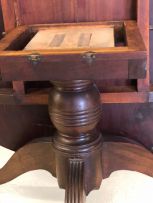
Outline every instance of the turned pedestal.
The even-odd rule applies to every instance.
[[[49,105],[49,111],[50,117],[53,123],[57,129],[57,133],[54,135],[53,142],[53,146],[55,151],[56,167],[56,173],[58,181],[60,187],[66,189],[66,202],[76,202],[80,203],[84,201],[83,200],[84,193],[87,195],[91,190],[99,188],[101,183],[102,177],[102,165],[101,161],[102,141],[102,136],[96,127],[101,117],[101,107],[99,91],[98,90],[92,81],[84,80],[77,80],[73,81],[53,81],[54,89],[50,94]]]
[[[65,203],[85,203],[85,198],[91,191],[99,188],[103,178],[107,178],[113,171],[126,169],[140,172],[148,175],[153,176],[153,155],[147,150],[143,146],[134,144],[130,140],[125,143],[120,138],[119,142],[107,141],[103,142],[102,133],[98,130],[97,125],[101,117],[101,104],[98,90],[92,81],[86,80],[76,80],[72,81],[52,81],[54,88],[50,91],[49,100],[49,110],[50,118],[57,130],[54,135],[46,138],[37,139],[26,145],[17,151],[0,171],[0,184],[5,183],[28,171],[39,169],[43,169],[48,171],[55,177],[57,177],[58,183],[60,188],[65,189]],[[111,138],[115,140],[115,134]]]

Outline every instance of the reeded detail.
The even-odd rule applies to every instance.
[[[84,164],[83,160],[79,159],[70,159],[69,162],[69,173],[68,182],[65,195],[65,203],[84,203],[85,201],[85,197],[84,180]]]

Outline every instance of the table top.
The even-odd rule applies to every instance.
[[[2,79],[6,81],[31,81],[70,80],[78,80],[82,79],[86,80],[121,79],[144,79],[146,76],[146,66],[147,52],[145,47],[138,27],[136,21],[127,21],[123,22],[108,22],[90,23],[54,24],[40,25],[20,26],[5,36],[0,43],[0,59]]]
[[[109,47],[113,47],[115,46],[114,39],[114,28],[112,27],[90,26],[91,27],[85,26],[70,26],[69,28],[65,27],[66,28],[50,28],[45,30],[41,30],[37,32],[30,42],[26,45],[25,50],[34,50],[53,49],[69,49],[90,48],[98,48]]]

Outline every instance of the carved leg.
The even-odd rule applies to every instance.
[[[143,147],[135,144],[126,143],[118,142],[105,142],[103,145],[102,157],[103,169],[103,178],[108,178],[112,172],[119,170],[127,170],[136,171],[147,175],[153,177],[153,154],[149,151]]]
[[[56,173],[58,181],[60,188],[66,189],[66,203],[75,202],[84,202],[84,194],[87,195],[91,191],[100,187],[102,179],[102,166],[101,162],[102,144],[102,137],[100,133],[96,129],[97,123],[99,122],[101,115],[101,109],[100,96],[98,91],[94,84],[90,81],[76,80],[78,81],[53,81],[54,86],[54,90],[50,93],[49,107],[49,111],[51,119],[58,131],[54,137],[53,141],[53,145],[55,150],[56,164]]]
[[[8,182],[21,175],[29,171],[40,169],[43,169],[48,171],[54,176],[56,176],[55,169],[55,160],[53,148],[51,139],[47,140],[49,141],[41,141],[27,144],[16,152],[10,159],[5,166],[1,169],[0,170],[0,184],[2,184]]]

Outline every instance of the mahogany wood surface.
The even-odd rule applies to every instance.
[[[4,26],[3,15],[2,11],[1,0],[0,2],[0,40],[2,38],[4,30]]]
[[[105,178],[109,177],[111,173],[117,170],[127,170],[136,171],[150,176],[153,177],[153,155],[150,153],[145,149],[136,145],[127,144],[123,143],[115,143],[111,142],[109,143],[105,142],[103,146],[102,162],[103,164],[103,177]]]
[[[19,148],[27,143],[34,138],[49,136],[50,135],[51,136],[53,132],[53,127],[51,124],[49,119],[47,106],[42,106],[42,107],[35,105],[37,106],[26,106],[24,107],[19,105],[15,106],[1,105],[0,108],[0,145],[15,150],[19,149]]]
[[[73,203],[71,202],[80,203],[84,203],[86,197],[84,187],[84,165],[83,161],[78,159],[76,160],[71,159],[69,165],[69,170],[70,172],[68,180],[68,185],[66,189],[65,196],[65,203]]]
[[[1,175],[2,175],[0,179],[0,184],[3,184],[29,171],[40,169],[43,169],[48,171],[52,173],[53,176],[57,175],[56,174],[55,163],[55,159],[54,152],[52,144],[52,139],[50,138],[49,140],[49,137],[46,141],[45,139],[37,140],[33,141],[33,143],[30,143],[18,150],[10,159],[6,165],[1,169],[0,170]],[[44,153],[45,155],[45,160],[44,157]]]
[[[52,92],[50,90],[49,103],[49,115],[51,120],[53,124],[57,130],[53,138],[53,146],[55,150],[56,164],[56,173],[59,187],[67,190],[66,195],[69,199],[77,198],[76,203],[78,198],[82,198],[81,197],[84,189],[86,196],[91,191],[95,189],[99,188],[102,180],[102,167],[100,159],[101,155],[103,139],[102,138],[101,133],[97,128],[97,124],[98,124],[102,114],[101,109],[100,96],[99,92],[93,82],[89,80],[75,80],[73,81],[52,81],[54,87]],[[79,174],[80,181],[76,181],[75,174]],[[78,188],[80,193],[80,197],[78,197],[77,192]],[[80,189],[79,189],[80,183],[84,184]],[[72,180],[69,180],[69,176],[71,176]],[[76,193],[76,197],[74,196],[74,192]],[[75,186],[75,189],[72,187]]]
[[[149,41],[150,39],[150,48],[149,46],[150,50],[150,81],[152,85],[153,83],[153,17],[152,13],[153,5],[153,0],[150,0],[149,11],[150,17],[149,15],[150,19],[150,33],[149,31],[150,36]]]
[[[102,106],[103,112],[103,118],[106,118],[101,120],[100,125],[101,130],[103,133],[106,132],[115,134],[118,133],[123,137],[127,137],[132,139],[141,143],[145,146],[151,151],[152,151],[153,143],[153,138],[152,134],[153,130],[152,122],[153,118],[153,105],[152,103],[148,104],[139,104],[135,103],[137,104],[105,104]]]
[[[149,4],[150,0],[145,1],[141,0],[139,0],[137,6],[137,20],[140,30],[141,33],[143,37],[146,47],[148,51],[148,60],[146,68],[147,70],[147,74],[146,78],[142,80],[138,80],[138,90],[141,91],[147,91],[149,90],[150,76],[150,72],[149,67],[150,69],[149,54]]]
[[[47,106],[9,106],[5,105],[0,107],[0,115],[1,113],[0,122],[0,144],[10,149],[16,150],[31,140],[35,138],[45,136],[52,135],[54,131],[52,124],[50,123]],[[144,145],[151,151],[153,146],[153,140],[152,136],[153,128],[152,122],[153,116],[153,107],[152,103],[148,104],[102,104],[103,116],[104,119],[100,121],[100,126],[102,133],[106,132],[120,135],[126,138],[130,138],[136,140]]]
[[[112,20],[119,20],[136,19],[136,0],[109,0],[111,1],[103,0],[104,1],[98,0],[70,0],[72,1],[66,0],[45,0],[45,5],[43,0],[12,0],[11,2],[8,0],[1,0],[4,18],[5,28],[7,30],[14,28],[17,24],[21,25],[47,23],[52,23],[75,22],[93,21]],[[11,18],[10,20],[10,16],[12,16]]]
[[[48,93],[50,90],[50,88],[44,88],[40,90],[38,89],[27,89],[28,93],[24,94],[23,93],[25,92],[24,87],[22,90],[23,84],[24,83],[20,82],[19,81],[19,85],[14,82],[13,83],[13,87],[16,92],[13,91],[12,88],[5,88],[0,91],[0,104],[15,105],[47,105],[48,103]],[[144,92],[140,92],[140,93],[133,91],[136,90],[131,87],[132,88],[128,88],[128,92],[126,92],[127,88],[126,87],[123,87],[119,88],[112,88],[112,91],[107,93],[108,92],[105,93],[101,92],[101,103],[104,104],[119,104],[117,103],[123,104],[132,103],[130,104],[137,103],[149,103],[153,101],[153,96],[151,91],[150,93]]]

